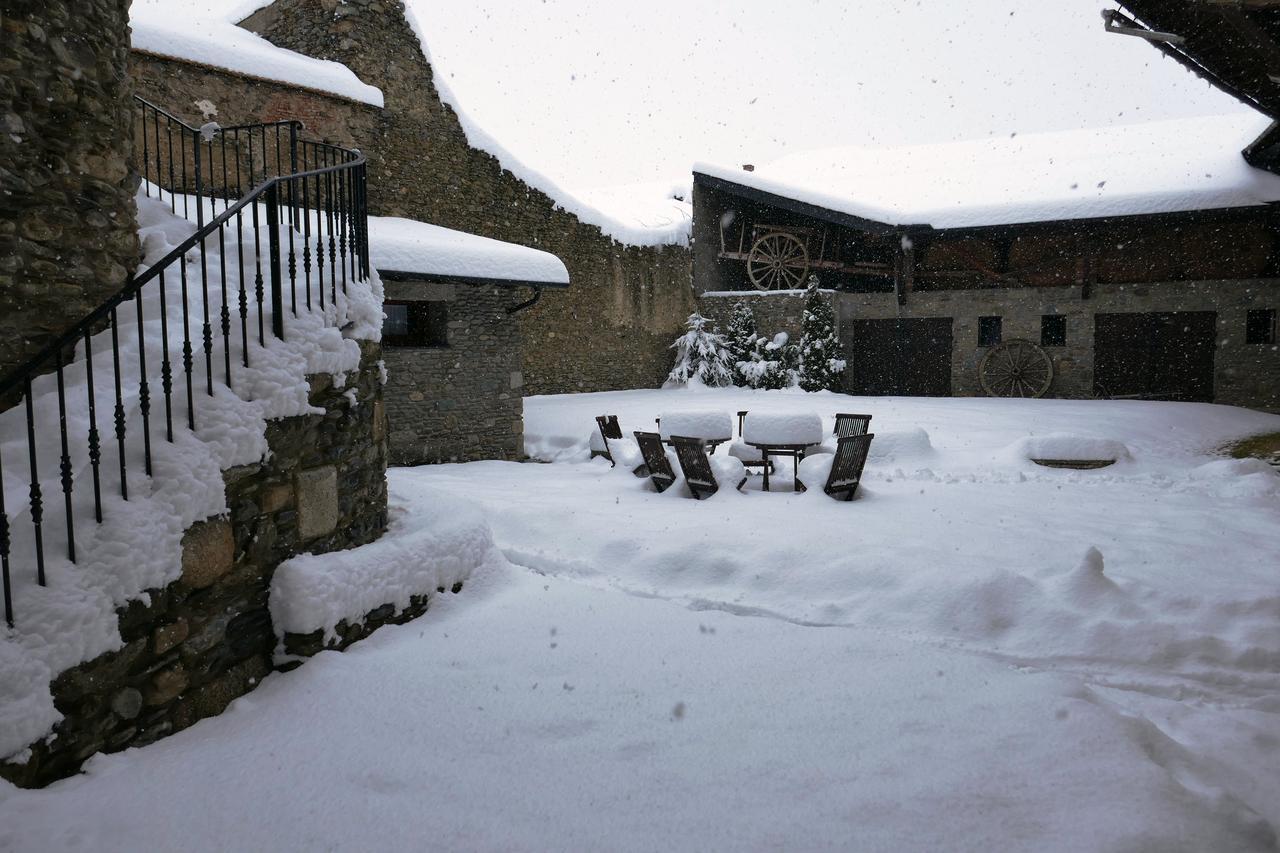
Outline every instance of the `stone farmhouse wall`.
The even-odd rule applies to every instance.
[[[136,184],[130,173],[132,101],[125,69],[129,45],[128,0],[20,0],[6,2],[0,24],[0,188],[0,375],[20,365],[125,284],[140,256],[133,193]]]
[[[519,322],[506,309],[517,299],[511,288],[412,281],[386,281],[387,300],[431,299],[445,302],[448,312],[447,347],[384,347],[388,377],[385,394],[390,423],[390,462],[405,465],[485,459],[519,460],[523,455],[522,369]]]
[[[1047,396],[1070,397],[1091,395],[1094,385],[1094,314],[1119,313],[1216,311],[1217,334],[1214,355],[1214,402],[1280,412],[1280,347],[1245,343],[1246,313],[1251,309],[1273,308],[1280,303],[1280,279],[1247,280],[1172,282],[1137,285],[1093,284],[1086,299],[1079,286],[1021,287],[923,292],[913,292],[902,306],[892,294],[839,294],[836,298],[838,320],[943,317],[952,317],[951,393],[960,396],[983,396],[978,379],[978,365],[987,348],[978,347],[978,316],[1003,316],[1003,337],[1039,341],[1041,314],[1059,314],[1066,318],[1066,347],[1045,347],[1055,363],[1055,376]]]
[[[134,52],[132,69],[139,91],[191,120],[198,116],[192,102],[206,98],[218,106],[220,123],[300,117],[312,135],[361,148],[369,158],[369,201],[372,214],[402,216],[549,251],[564,260],[573,282],[567,291],[547,291],[538,305],[518,315],[523,339],[523,392],[531,394],[605,390],[659,385],[671,365],[669,346],[696,305],[690,284],[691,254],[686,246],[639,248],[621,244],[558,208],[552,199],[522,182],[490,155],[469,146],[455,112],[438,98],[431,70],[397,0],[280,0],[243,23],[281,47],[346,64],[363,80],[385,92],[384,110],[323,94]]]
[[[90,755],[145,745],[221,712],[233,699],[251,691],[273,669],[277,641],[267,603],[273,571],[282,561],[301,552],[322,553],[363,545],[379,537],[386,526],[386,418],[381,396],[378,344],[364,343],[360,370],[338,388],[330,375],[311,376],[311,402],[325,413],[280,419],[268,425],[269,459],[223,472],[230,515],[197,523],[184,534],[181,577],[165,588],[149,591],[149,603],[137,599],[118,611],[123,648],[61,673],[53,683],[54,704],[65,717],[49,740],[34,745],[23,764],[0,764],[0,776],[22,786],[39,786],[72,774]],[[343,626],[358,637],[400,616],[388,605],[357,626]],[[294,651],[315,653],[323,645],[295,640]],[[355,387],[359,403],[353,407],[343,391]],[[425,610],[426,599],[416,601],[415,613]]]

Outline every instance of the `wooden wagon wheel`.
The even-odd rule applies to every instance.
[[[1049,389],[1054,373],[1052,360],[1040,347],[1027,340],[1013,339],[991,348],[984,356],[979,365],[979,377],[982,388],[990,397],[1042,397]]]
[[[747,264],[748,275],[753,285],[759,290],[794,289],[803,287],[809,263],[806,245],[800,238],[790,233],[778,231],[766,233],[755,241],[749,253]]]

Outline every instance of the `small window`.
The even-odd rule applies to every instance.
[[[1062,315],[1042,315],[1041,328],[1041,346],[1066,346],[1066,318]]]
[[[1276,336],[1276,309],[1271,309],[1248,310],[1246,322],[1246,344],[1274,344]]]
[[[996,346],[1002,342],[1002,318],[998,316],[980,316],[978,326],[978,346],[983,347]]]
[[[404,302],[384,302],[385,319],[383,329],[383,345],[390,347],[447,347],[447,303],[442,301],[408,301]]]

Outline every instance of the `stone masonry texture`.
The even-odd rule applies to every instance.
[[[250,691],[273,669],[277,641],[267,604],[272,574],[282,561],[301,552],[322,553],[363,545],[381,536],[387,522],[386,446],[377,344],[362,343],[362,366],[339,387],[329,375],[311,376],[311,403],[324,413],[281,419],[268,424],[268,459],[224,472],[229,516],[198,522],[184,534],[181,578],[117,610],[124,647],[61,673],[52,684],[55,706],[65,716],[50,739],[32,746],[30,757],[22,764],[0,764],[0,777],[30,788],[73,774],[90,755],[145,745],[220,712],[234,699]],[[299,511],[310,471],[336,483],[336,521],[322,534],[305,539]],[[366,635],[376,626],[404,616],[379,609],[371,619],[344,628],[351,639]],[[344,391],[354,387],[359,404],[353,406]],[[426,609],[424,598],[416,603],[414,613]]]
[[[695,306],[690,282],[691,254],[686,246],[643,248],[624,246],[558,208],[550,197],[525,185],[491,156],[469,146],[455,112],[440,101],[430,68],[397,0],[280,0],[243,23],[276,44],[305,54],[346,64],[364,81],[383,89],[386,106],[381,110],[321,94],[134,53],[134,72],[139,89],[189,120],[198,117],[192,102],[206,98],[218,106],[221,123],[297,116],[307,123],[308,134],[360,147],[369,156],[369,201],[372,214],[402,216],[550,251],[566,262],[572,282],[568,291],[547,291],[538,305],[518,315],[523,338],[523,393],[536,394],[658,386],[671,366],[668,347]]]
[[[404,465],[484,459],[518,460],[523,454],[523,411],[520,333],[518,319],[506,312],[517,294],[509,288],[468,285],[439,286],[407,281],[386,283],[388,299],[420,292],[447,291],[448,347],[384,347],[388,376],[385,394],[390,426],[391,463]]]
[[[129,47],[128,0],[5,0],[0,17],[0,269],[0,375],[20,365],[124,286],[140,256],[133,192],[137,182],[130,171],[132,106],[131,90],[125,72]]]

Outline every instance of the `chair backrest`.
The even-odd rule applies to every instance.
[[[845,500],[851,500],[858,487],[867,458],[870,444],[875,434],[865,434],[838,438],[837,449],[828,480],[824,487],[826,493],[833,496],[844,495]]]
[[[689,487],[695,498],[699,498],[704,494],[714,494],[719,488],[702,440],[697,438],[672,436],[671,441],[675,448],[676,455]]]
[[[738,432],[739,438],[741,438],[745,419],[748,413],[748,410],[737,411],[738,425]]]
[[[621,439],[623,436],[617,415],[602,415],[595,417],[602,435],[606,439]]]
[[[840,437],[865,435],[868,431],[872,416],[863,414],[837,413],[835,417],[835,436]]]
[[[674,471],[667,456],[659,434],[651,432],[635,431],[634,434],[649,472],[650,477],[656,489],[661,492],[670,486],[676,479]]]

